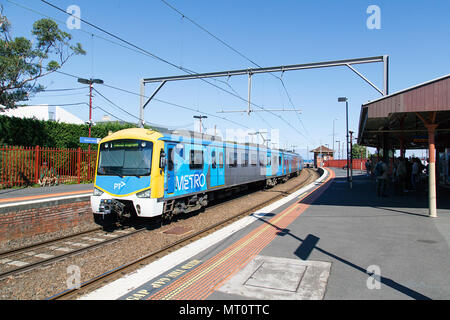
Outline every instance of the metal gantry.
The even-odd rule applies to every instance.
[[[330,61],[291,65],[259,68],[252,68],[214,72],[202,73],[197,73],[175,76],[148,78],[141,79],[140,88],[141,97],[140,110],[140,125],[143,126],[144,122],[144,109],[167,81],[175,81],[210,78],[223,77],[227,77],[243,75],[248,75],[249,86],[248,109],[241,111],[227,111],[230,112],[245,112],[249,113],[256,111],[251,109],[250,95],[251,89],[251,79],[254,74],[281,72],[308,69],[334,67],[341,66],[345,66],[349,68],[370,85],[383,95],[388,95],[388,89],[389,55],[378,56],[361,58]],[[355,69],[352,65],[371,63],[378,63],[383,62],[383,89],[381,90]],[[161,83],[150,97],[145,102],[145,85],[149,83]],[[294,109],[278,110],[263,109],[262,111],[300,111]]]

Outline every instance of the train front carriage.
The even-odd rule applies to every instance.
[[[102,225],[129,218],[134,215],[141,217],[150,217],[160,215],[162,211],[162,204],[157,201],[163,194],[164,173],[160,159],[164,152],[164,142],[159,140],[161,134],[153,131],[142,129],[126,129],[113,134],[100,141],[98,153],[93,195],[91,197],[91,206],[96,222]]]
[[[106,225],[133,217],[150,217],[161,216],[168,219],[174,214],[196,210],[207,205],[211,198],[227,194],[229,190],[239,190],[250,183],[265,183],[268,187],[273,186],[279,181],[284,181],[302,169],[300,156],[283,151],[259,146],[223,142],[216,137],[194,134],[162,134],[151,130],[134,128],[119,131],[101,140],[99,146],[93,195],[91,197],[91,205],[95,220],[98,224]]]

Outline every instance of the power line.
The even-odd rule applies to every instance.
[[[23,106],[67,106],[82,105],[86,103],[87,102],[77,102],[79,103],[75,103],[59,104],[49,104],[33,105],[20,105]]]
[[[201,110],[188,107],[177,104],[159,99],[154,98],[154,100],[165,104],[192,111],[198,113],[203,114],[229,122],[244,128],[251,129],[246,126],[235,121],[229,119],[225,117],[218,116]],[[145,98],[149,98],[148,96],[142,95],[138,93],[121,88],[103,83],[99,85],[101,85],[113,89],[137,96],[141,97],[142,96]],[[122,108],[117,105],[103,95],[97,90],[94,88],[92,89],[95,91],[106,100],[128,114],[137,119],[139,118],[129,113]],[[77,79],[83,77],[56,70],[55,72]]]
[[[97,93],[104,99],[114,106],[119,109],[123,112],[126,113],[132,117],[133,117],[139,120],[139,118],[132,114],[127,111],[121,107],[116,104],[106,97],[96,89],[95,88],[91,88]]]
[[[177,65],[150,52],[135,45],[130,42],[107,31],[102,28],[95,25],[81,18],[80,17],[80,21],[81,21],[100,31],[105,33],[137,49],[154,58],[172,66],[185,72],[189,74],[198,74],[198,73],[183,67]],[[231,92],[208,81],[204,79],[200,79],[203,81],[243,101],[248,102],[247,100],[236,93]],[[259,108],[276,116],[281,120],[287,124],[297,132],[301,135],[306,138],[303,134],[299,131],[283,118],[264,108],[254,103],[250,102],[250,104]],[[59,7],[58,7],[44,0],[40,0],[50,6],[66,14],[71,15]],[[79,78],[79,77],[60,71],[56,70],[56,72],[70,76],[75,78]],[[231,87],[227,82],[220,81],[228,86]],[[218,118],[225,119],[225,117],[220,117],[213,115]],[[227,119],[225,120],[233,122],[232,120]],[[219,81],[219,80],[214,79],[214,80]],[[242,126],[247,128],[247,126]]]
[[[165,5],[182,16],[182,17],[186,19],[205,32],[218,41],[237,54],[257,67],[262,68],[261,66],[245,55],[241,52],[236,49],[223,40],[218,37],[196,22],[187,16],[182,12],[164,0],[161,0]],[[286,87],[282,78],[277,76],[272,73],[269,73],[273,76],[278,79],[279,79],[290,102],[293,109],[295,111],[295,106]],[[306,133],[309,135],[298,113],[296,113],[298,119]],[[279,118],[286,122],[283,118]],[[303,134],[302,136],[306,138]],[[231,89],[235,92],[230,86]],[[265,109],[261,107],[263,110]]]
[[[135,45],[130,42],[119,37],[85,20],[80,18],[80,20],[96,29],[109,35],[133,47],[133,48],[128,47],[106,38],[96,35],[95,36],[99,38],[135,52],[146,55],[168,64],[189,74],[197,74],[196,72],[173,63]],[[228,82],[223,81],[216,79],[211,79],[215,81],[221,82],[228,86],[233,92],[224,89],[202,78],[201,80],[245,102],[249,102],[247,100],[239,95]],[[257,66],[260,66],[227,44],[202,27],[195,23],[192,19],[187,18],[193,23],[231,49],[249,61]],[[251,102],[250,104],[274,115],[287,124],[306,139],[306,137],[282,117],[277,115],[270,111],[266,110],[262,107]],[[44,16],[55,19],[51,17],[40,12],[9,0],[6,1]],[[59,7],[58,7],[44,0],[40,1],[66,14],[71,15]],[[73,77],[75,76],[59,71],[55,71]],[[93,36],[95,34],[82,30],[80,30]],[[274,75],[277,79],[282,79]],[[54,19],[62,23],[60,20]],[[304,127],[303,123],[301,122],[302,126]]]
[[[250,128],[242,124],[224,117],[219,116],[197,109],[181,105],[171,102],[155,98],[153,100],[169,105],[173,106],[198,113],[206,115],[226,121],[247,129],[251,129]],[[101,84],[104,86],[130,94],[141,97],[142,95],[138,93],[121,88],[105,84]],[[143,97],[148,98],[150,97],[144,95]]]
[[[177,65],[150,52],[118,36],[81,18],[80,17],[80,21],[81,21],[100,31],[105,33],[141,51],[154,58],[192,75],[193,74],[199,74],[194,71]],[[204,79],[200,79],[203,81],[225,92],[234,96],[239,99],[243,100],[244,102],[248,102],[248,100],[235,93],[231,92],[220,87]],[[262,107],[250,102],[250,104],[255,106],[263,110],[273,114],[289,125],[291,127],[298,132],[300,132],[289,123],[281,117],[277,116],[277,115],[270,111],[266,110]],[[50,6],[66,14],[70,15],[69,13],[45,0],[40,0]],[[224,83],[229,86],[229,84],[221,80],[220,82]],[[214,80],[219,81],[219,80],[214,79]]]
[[[38,92],[48,92],[65,91],[70,91],[75,90],[86,89],[86,87],[79,87],[77,88],[70,88],[54,89],[45,89],[41,91]]]
[[[258,65],[254,62],[249,58],[237,50],[221,39],[210,32],[205,28],[200,25],[193,20],[164,0],[161,0],[164,4],[179,14],[184,18],[188,20],[196,26],[214,38],[233,51],[245,59],[251,62],[252,64],[256,65]]]
[[[95,109],[97,108],[103,111],[113,117],[119,120],[125,122],[129,122],[124,120],[124,119],[118,117],[106,110],[101,107],[97,106],[98,105],[93,105],[94,110]],[[86,105],[90,106],[89,105],[89,104],[86,103]]]
[[[179,66],[146,50],[120,37],[100,27],[81,18],[78,18],[79,20],[96,29],[120,41],[125,43],[130,46],[147,54],[160,61],[170,65],[185,72],[190,73],[196,73],[192,71],[183,67]],[[40,1],[70,16],[70,13],[69,13],[62,9],[52,4],[45,0]]]

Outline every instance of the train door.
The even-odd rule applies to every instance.
[[[292,168],[293,170],[292,165],[292,156],[289,156],[289,173],[292,173]]]
[[[219,186],[224,185],[225,181],[224,154],[224,148],[213,146],[215,147],[211,147],[211,160],[210,183],[210,187],[215,187]]]
[[[174,193],[175,185],[175,172],[174,168],[175,168],[174,162],[175,156],[174,154],[175,144],[171,143],[169,143],[167,149],[167,168],[166,172],[167,172],[166,188],[167,194],[171,194]]]
[[[271,151],[269,148],[267,151],[267,161],[266,166],[267,164],[266,171],[266,176],[270,177],[271,176],[272,176],[271,155]]]

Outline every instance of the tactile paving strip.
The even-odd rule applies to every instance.
[[[229,247],[172,283],[148,298],[151,299],[191,299],[196,300],[205,299],[217,288],[249,262],[281,232],[313,203],[330,185],[330,180],[334,178],[334,172],[328,169],[329,175],[326,181],[300,200],[289,207]]]

